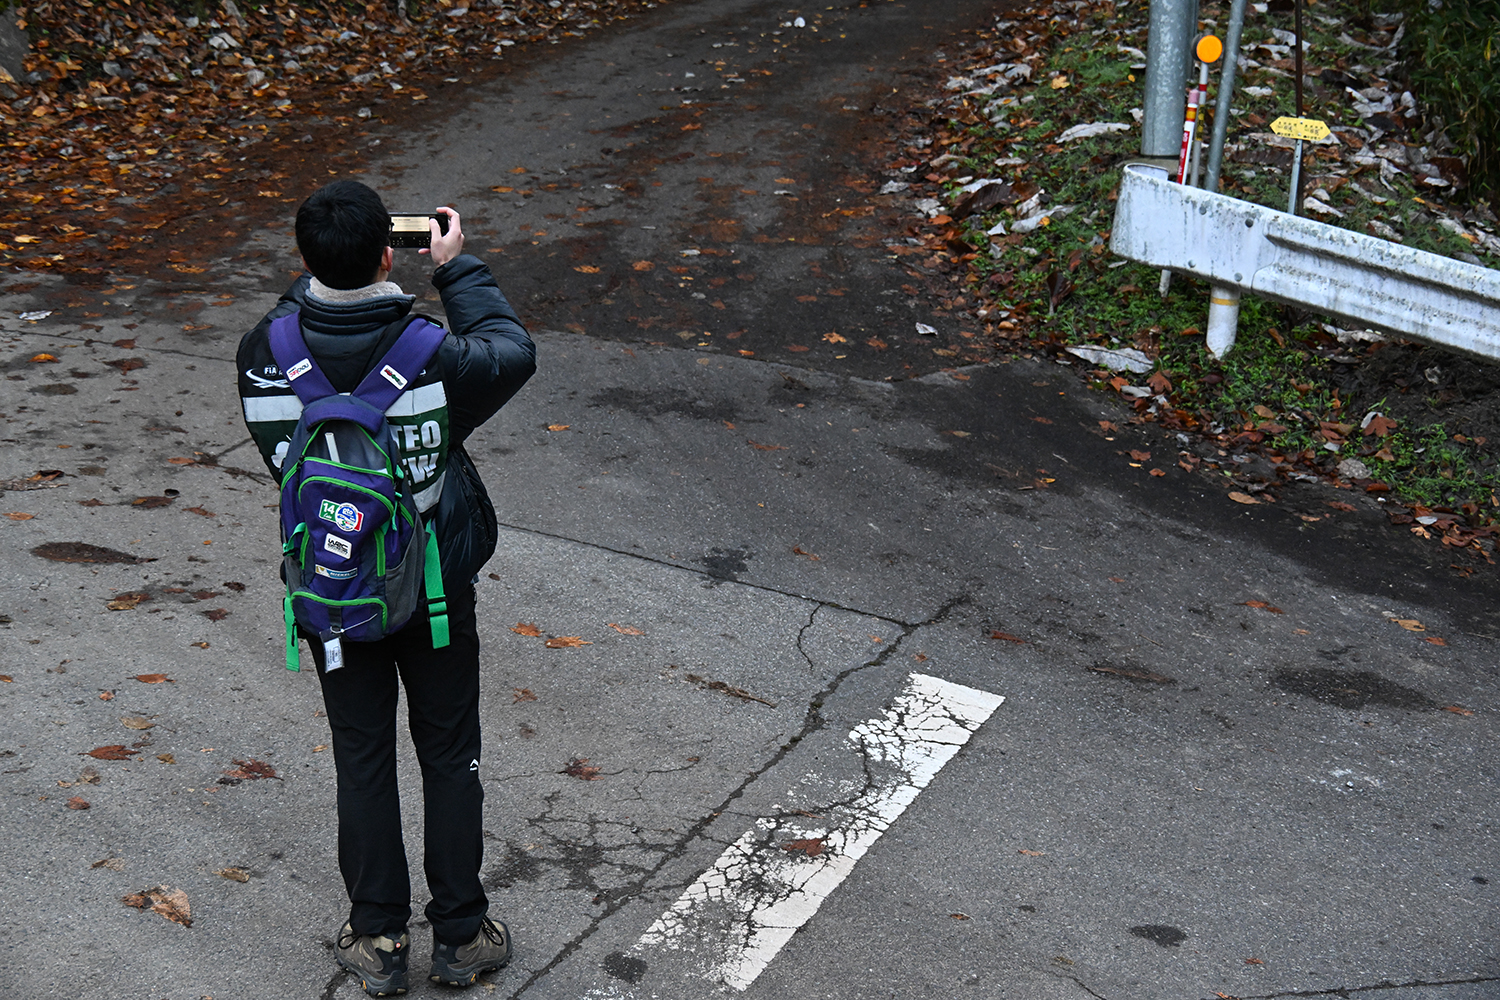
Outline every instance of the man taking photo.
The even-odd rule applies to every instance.
[[[296,211],[296,240],[306,270],[238,346],[238,385],[247,426],[269,470],[280,482],[296,460],[287,450],[305,406],[291,384],[315,365],[335,392],[349,394],[377,369],[403,392],[384,412],[408,487],[427,533],[435,533],[443,602],[420,605],[405,626],[374,641],[329,640],[299,626],[290,641],[293,661],[297,634],[308,642],[317,669],[332,735],[337,777],[338,856],[351,907],[336,941],[335,958],[374,997],[407,992],[411,888],[398,797],[395,720],[399,685],[405,688],[410,730],[422,772],[425,822],[424,866],[431,897],[425,911],[433,932],[431,980],[465,987],[511,960],[511,938],[504,923],[491,919],[481,881],[483,792],[480,781],[479,655],[473,582],[495,548],[497,532],[494,510],[462,442],[514,395],[535,371],[535,346],[484,262],[464,253],[460,214],[442,207],[447,229],[430,222],[432,281],[441,296],[449,328],[423,369],[405,378],[379,366],[402,336],[415,299],[392,281],[391,217],[375,191],[355,181],[336,181],[314,192]],[[272,349],[271,324],[293,313],[310,361],[282,367]],[[446,610],[446,644],[435,621]]]

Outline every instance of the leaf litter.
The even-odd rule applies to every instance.
[[[294,201],[282,191],[290,139],[312,127],[358,128],[384,103],[418,104],[429,99],[427,91],[505,60],[514,47],[581,36],[655,6],[650,0],[522,0],[487,6],[392,3],[199,7],[194,17],[184,8],[135,0],[80,4],[47,0],[17,5],[20,26],[35,39],[20,80],[0,84],[0,135],[7,150],[6,197],[0,200],[0,263],[31,269],[96,272],[119,264],[120,251],[149,249],[160,235],[175,235],[193,221],[176,210],[183,194],[207,205],[236,198]],[[136,224],[113,230],[100,213],[134,216]],[[181,258],[166,265],[185,275],[206,270]],[[279,156],[259,163],[250,154],[274,148]]]
[[[1136,411],[1131,423],[1155,423],[1185,440],[1178,464],[1188,473],[1213,473],[1242,505],[1267,503],[1296,482],[1320,482],[1382,496],[1390,522],[1491,564],[1500,535],[1500,468],[1493,447],[1500,439],[1494,404],[1500,378],[1445,352],[1337,325],[1248,298],[1241,317],[1241,346],[1221,363],[1205,355],[1201,331],[1206,286],[1180,278],[1166,302],[1156,296],[1157,271],[1108,258],[1109,229],[1121,162],[1136,152],[1140,137],[1124,113],[1141,96],[1146,8],[1080,0],[1001,10],[968,51],[945,60],[946,89],[908,114],[881,193],[917,221],[885,245],[915,281],[925,283],[944,313],[984,328],[969,346],[996,351],[1058,353],[1096,389],[1117,393]],[[1308,22],[1307,114],[1328,120],[1335,138],[1310,148],[1305,163],[1309,212],[1315,218],[1477,264],[1500,262],[1500,220],[1482,198],[1464,196],[1466,166],[1420,99],[1398,84],[1404,16],[1334,0],[1334,7]],[[1291,143],[1269,133],[1267,121],[1292,109],[1283,4],[1248,16],[1224,178],[1225,191],[1261,204],[1284,208]],[[1150,386],[1137,386],[1115,372],[1153,372]],[[1224,18],[1226,4],[1210,4],[1203,16]]]
[[[160,885],[153,888],[142,890],[122,897],[122,901],[125,905],[139,909],[149,909],[168,920],[189,928],[192,923],[190,904],[187,895],[181,890],[165,885]]]

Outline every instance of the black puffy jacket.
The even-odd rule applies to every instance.
[[[417,480],[418,506],[436,527],[445,588],[468,583],[494,552],[497,530],[493,505],[462,442],[514,395],[535,371],[535,346],[484,261],[463,254],[433,271],[432,281],[442,298],[450,329],[434,359],[387,413],[391,424],[406,425],[407,462]],[[310,276],[304,274],[295,280],[276,305],[242,340],[237,353],[238,381],[246,423],[268,469],[279,482],[281,460],[302,406],[270,351],[268,329],[272,319],[299,309],[303,336],[316,361],[338,391],[351,391],[393,344],[400,330],[391,324],[412,312],[413,296],[393,294],[348,304],[327,302],[309,294]]]

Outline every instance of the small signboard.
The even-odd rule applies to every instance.
[[[1326,123],[1320,120],[1303,118],[1281,117],[1272,122],[1270,126],[1273,133],[1279,136],[1310,141],[1320,141],[1330,136],[1331,132]]]

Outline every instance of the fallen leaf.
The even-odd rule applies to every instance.
[[[1064,89],[1070,86],[1069,78],[1065,75],[1059,75],[1050,80],[1050,88],[1056,90]]]
[[[567,764],[560,773],[566,774],[585,781],[597,780],[600,774],[601,767],[589,765],[589,758],[575,758]]]
[[[1446,706],[1441,710],[1464,716],[1472,716],[1475,712],[1462,706],[1454,705]]]
[[[90,865],[90,869],[96,869],[103,868],[114,871],[123,871],[124,867],[124,862],[122,858],[114,857],[108,857],[95,862]]]
[[[827,342],[831,343],[840,344],[848,343],[849,341],[835,331],[832,331],[823,335],[822,339]]]
[[[1151,456],[1151,452],[1131,449],[1128,453],[1132,460],[1143,463],[1150,460]]]
[[[796,555],[808,557],[811,561],[820,561],[820,557],[808,551],[803,550],[800,546],[794,546],[792,552]]]
[[[32,363],[58,363],[58,358],[51,354],[47,353],[40,353],[29,359]]]
[[[960,912],[950,913],[950,917],[955,920],[969,920],[970,918],[968,915]]]
[[[764,451],[787,450],[787,446],[771,445],[758,443],[751,439],[747,439],[747,443],[757,450]]]
[[[169,464],[186,466],[197,464],[197,459],[190,457],[172,457],[167,460]]]
[[[273,779],[282,780],[273,768],[267,764],[252,758],[248,760],[233,759],[232,763],[236,765],[235,769],[222,772],[227,778],[239,780],[254,780]]]
[[[913,659],[917,662],[926,662],[929,657],[924,653],[921,652],[914,654]]]
[[[570,429],[570,425],[566,424],[548,424],[546,430],[553,432],[560,432]]]
[[[1007,641],[1019,644],[1024,644],[1028,641],[1010,634],[1000,631],[992,631],[989,638]]]
[[[1019,853],[1026,856],[1038,857],[1039,856],[1045,856],[1047,852],[1027,849],[1019,849]]]
[[[1439,637],[1425,637],[1424,641],[1437,646],[1447,646],[1447,641]]]
[[[212,512],[200,506],[185,508],[185,512],[190,512],[201,516],[210,517],[217,516]]]
[[[133,679],[146,684],[175,683],[168,675],[157,673],[136,675]]]
[[[111,610],[132,610],[142,602],[150,600],[149,595],[143,592],[131,592],[118,595],[106,603],[106,607]]]
[[[1107,579],[1111,582],[1118,583],[1122,583],[1126,582],[1124,578],[1114,577],[1108,577]]]
[[[245,883],[249,881],[250,877],[250,873],[243,868],[235,867],[227,867],[222,869],[214,870],[213,874],[219,875],[226,879],[241,883]]]
[[[1162,470],[1158,468],[1153,468],[1149,470],[1149,475],[1156,477],[1165,477],[1166,473]]]
[[[137,752],[122,745],[109,745],[97,747],[87,752],[88,756],[102,760],[128,760],[136,756]]]
[[[325,744],[314,745],[311,752],[317,753],[326,751],[329,747]]]
[[[74,796],[67,801],[67,808],[71,810],[86,810],[91,808],[91,804],[86,800],[78,796]]]
[[[122,716],[119,721],[128,728],[135,730],[144,731],[154,728],[156,724],[145,717],[139,716]]]
[[[192,643],[190,645],[195,648],[206,649],[210,648],[210,643],[203,641]]]
[[[156,561],[154,557],[142,557],[112,549],[80,542],[52,542],[36,546],[30,550],[33,555],[54,561],[78,563],[142,563]]]
[[[14,681],[13,677],[9,675],[0,674],[0,682],[9,683],[13,683]]]
[[[591,644],[593,642],[586,641],[577,636],[559,636],[546,639],[545,647],[551,649],[564,648],[573,648]]]
[[[790,841],[781,845],[783,850],[790,852],[802,851],[809,858],[820,856],[824,851],[825,838],[809,838]]]
[[[1054,423],[1050,418],[1039,416],[1034,416],[1030,420],[1042,424],[1050,425]]]
[[[185,892],[164,885],[127,895],[121,899],[125,905],[140,909],[148,908],[169,920],[180,924],[185,927],[190,927],[192,922],[189,902]]]
[[[1234,491],[1228,494],[1229,498],[1238,503],[1250,505],[1259,504],[1261,501],[1242,492]]]
[[[1267,602],[1258,600],[1252,600],[1244,602],[1239,602],[1244,606],[1253,608],[1264,609],[1275,614],[1283,614],[1284,612],[1280,609],[1270,605]]]
[[[1335,509],[1348,512],[1352,512],[1357,509],[1352,505],[1342,501],[1325,501],[1327,505]]]
[[[1417,620],[1411,619],[1390,619],[1395,623],[1406,630],[1414,632],[1420,632],[1425,631],[1425,626]]]
[[[30,513],[16,512],[6,512],[3,516],[14,521],[24,521],[34,519],[36,515]]]
[[[653,270],[655,266],[654,263],[648,260],[636,261],[632,266],[633,270],[640,272],[645,272]]]
[[[130,504],[139,507],[143,509],[153,509],[167,506],[173,503],[175,498],[166,496],[144,496],[135,498]]]
[[[1383,415],[1375,415],[1365,426],[1363,432],[1364,436],[1371,436],[1384,437],[1397,427],[1397,422]]]
[[[537,697],[530,689],[524,688],[513,688],[513,704],[524,702],[536,701]]]
[[[596,274],[600,272],[600,268],[598,266],[590,265],[581,265],[573,267],[576,272],[588,274]]]
[[[616,623],[607,623],[607,626],[624,635],[643,635],[644,631],[630,626],[623,626]]]
[[[221,621],[229,616],[230,612],[226,609],[220,608],[200,612],[202,615],[215,622]]]
[[[176,764],[175,757],[172,753],[163,753],[156,755],[158,759],[161,763],[168,764]]]

